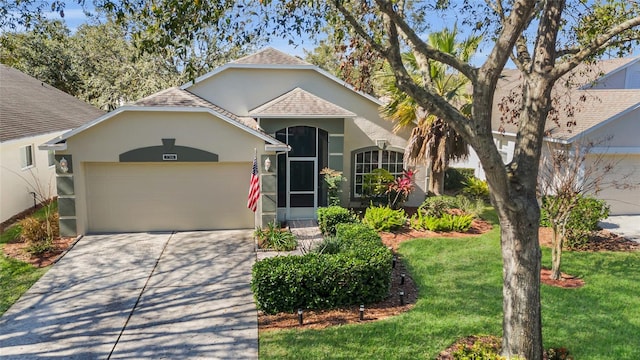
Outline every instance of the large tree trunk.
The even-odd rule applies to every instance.
[[[501,241],[503,264],[503,309],[504,313],[503,330],[502,355],[508,358],[519,356],[528,359],[542,359],[542,342],[540,296],[540,263],[541,255],[538,240],[538,224],[539,218],[536,199],[526,199],[522,197],[514,200],[528,205],[524,211],[513,211],[503,206],[499,211],[501,229]]]

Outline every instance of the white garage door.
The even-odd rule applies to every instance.
[[[246,206],[251,167],[251,163],[205,163],[159,164],[135,163],[131,164],[113,163],[89,163],[85,166],[89,232],[113,232],[226,229],[254,228],[254,215]]]
[[[610,206],[610,215],[640,214],[640,188],[616,188],[609,186],[598,193],[597,197],[606,201]],[[606,181],[611,183],[616,181],[627,185],[640,184],[640,155],[624,155],[622,156],[610,156],[611,162],[614,166],[612,171],[605,177]]]

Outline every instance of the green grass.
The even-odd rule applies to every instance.
[[[27,263],[6,257],[2,249],[4,245],[20,236],[20,227],[15,225],[6,229],[0,236],[0,316],[14,303],[19,299],[22,294],[26,291],[46,272],[48,268],[37,268]],[[41,209],[33,215],[40,218],[44,218],[44,211]]]
[[[432,358],[459,338],[474,334],[488,334],[501,336],[502,308],[502,267],[499,244],[499,229],[495,228],[489,233],[475,238],[443,239],[421,239],[403,243],[399,250],[406,261],[420,290],[419,300],[411,311],[390,319],[359,325],[349,325],[320,330],[290,330],[260,333],[260,359],[312,359],[325,358],[348,359],[387,359]],[[562,271],[585,278],[586,286],[580,289],[561,289],[542,285],[543,331],[545,347],[567,347],[576,359],[640,359],[640,305],[640,253],[586,253],[564,252]],[[543,265],[550,265],[550,251],[543,249]]]

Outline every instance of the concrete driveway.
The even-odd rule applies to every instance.
[[[83,238],[0,318],[0,359],[258,359],[257,313],[250,289],[251,269],[256,257],[250,230],[232,231],[90,235]]]
[[[640,215],[618,215],[616,216],[611,216],[606,219],[599,224],[601,227],[631,240],[638,242],[640,242]]]

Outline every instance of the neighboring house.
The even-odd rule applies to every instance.
[[[60,204],[61,230],[67,234],[83,234],[89,232],[113,232],[252,228],[274,221],[315,218],[317,208],[327,204],[327,192],[319,171],[326,167],[342,171],[348,180],[343,187],[342,204],[359,206],[364,174],[378,167],[385,168],[397,176],[401,174],[403,153],[409,133],[393,134],[393,124],[379,116],[380,100],[355,90],[344,82],[315,66],[271,48],[259,52],[224,65],[180,88],[170,88],[106,114],[41,146],[44,150],[55,150],[59,188],[68,189],[64,197],[70,201]],[[255,214],[246,207],[254,152],[257,153],[261,184],[261,197]],[[425,170],[417,168],[416,189],[406,204],[418,206],[425,197]]]
[[[49,197],[56,196],[56,191],[53,151],[38,151],[37,146],[104,113],[100,110],[78,99],[15,69],[0,64],[0,222],[4,222],[20,212],[34,206],[34,195]]]
[[[573,77],[566,77],[556,85],[555,107],[559,109],[556,121],[551,114],[547,124],[546,144],[556,148],[588,143],[605,141],[602,146],[593,148],[585,166],[597,156],[604,156],[609,163],[614,165],[612,171],[606,174],[607,183],[618,179],[629,184],[640,184],[640,58],[632,58],[601,61],[594,65],[582,65],[573,72]],[[620,188],[608,187],[597,194],[598,198],[605,200],[610,206],[612,215],[628,214],[640,214],[640,188]],[[493,110],[493,126],[496,145],[502,154],[505,163],[512,161],[517,125],[501,120],[506,117],[496,104]],[[509,95],[512,89],[520,91],[517,87],[521,83],[516,70],[507,70],[498,85],[497,103]],[[474,152],[467,161],[453,166],[475,168],[477,177],[485,178],[477,156]],[[564,87],[565,81],[576,86]],[[569,117],[568,112],[573,112],[575,116]],[[543,151],[550,147],[544,145]],[[576,122],[568,127],[569,122]]]

